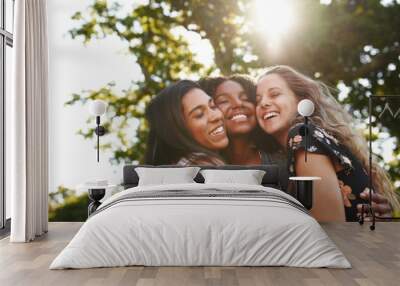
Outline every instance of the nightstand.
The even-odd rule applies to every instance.
[[[296,191],[295,189],[296,199],[299,201],[303,204],[305,208],[309,210],[312,208],[313,202],[313,182],[316,180],[321,180],[321,178],[319,177],[290,177],[289,180],[294,181],[295,181],[296,185]]]
[[[106,183],[104,184],[90,184],[86,183],[78,186],[77,189],[83,189],[87,191],[88,193],[90,204],[89,202],[88,209],[88,217],[99,207],[104,200],[110,197],[115,193],[118,192],[118,186],[116,185],[111,185]]]

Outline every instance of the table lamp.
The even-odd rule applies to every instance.
[[[106,112],[107,106],[106,102],[105,102],[101,100],[94,100],[90,102],[89,109],[90,113],[96,117],[96,124],[95,133],[97,136],[97,162],[99,162],[99,137],[105,135],[106,131],[104,127],[100,125],[100,117]]]
[[[304,126],[304,131],[301,135],[305,137],[305,162],[307,162],[308,140],[309,131],[308,128],[308,117],[312,115],[313,114],[315,109],[314,104],[311,100],[307,99],[302,99],[298,104],[298,105],[297,109],[299,114],[304,117],[305,121]]]

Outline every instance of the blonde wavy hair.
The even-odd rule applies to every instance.
[[[355,120],[332,95],[331,88],[321,82],[312,79],[302,74],[289,66],[280,65],[267,68],[258,79],[258,81],[267,75],[276,74],[283,78],[290,88],[299,99],[309,99],[315,104],[315,110],[310,120],[313,124],[323,128],[329,133],[338,139],[339,143],[347,148],[361,163],[365,170],[369,170],[369,151],[367,143],[361,132],[355,128]],[[386,197],[392,206],[394,211],[400,210],[400,206],[399,199],[391,182],[386,171],[378,165],[375,159],[372,160],[372,176],[373,188]],[[293,121],[292,124],[304,121],[302,117],[298,115]]]

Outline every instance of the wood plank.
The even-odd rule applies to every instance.
[[[377,229],[373,232],[369,231],[368,224],[361,226],[356,223],[328,224],[321,224],[329,236],[343,252],[352,264],[353,269],[316,269],[281,267],[145,267],[141,266],[133,267],[104,268],[75,270],[62,270],[52,271],[48,269],[51,262],[67,244],[80,228],[83,223],[49,223],[49,233],[31,243],[10,243],[8,238],[0,240],[0,285],[4,286],[13,285],[47,285],[51,286],[98,285],[172,286],[190,285],[201,286],[227,285],[232,286],[299,285],[372,285],[381,286],[399,285],[400,261],[400,223],[394,222],[383,222],[377,224]]]

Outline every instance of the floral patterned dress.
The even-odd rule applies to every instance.
[[[357,221],[357,204],[367,203],[366,201],[360,198],[360,193],[364,191],[369,185],[369,176],[359,161],[345,146],[341,145],[338,140],[323,129],[310,123],[308,126],[308,152],[326,155],[335,160],[342,166],[342,169],[336,173],[339,185],[342,195],[346,218],[347,221]],[[288,142],[288,164],[290,176],[295,176],[295,152],[301,148],[305,149],[306,145],[305,138],[305,129],[303,124],[297,124],[289,131]]]

